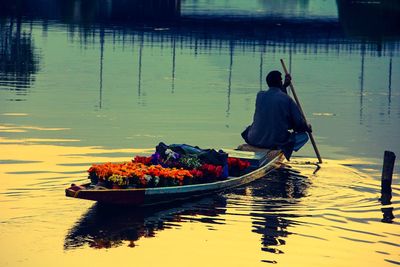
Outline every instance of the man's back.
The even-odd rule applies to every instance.
[[[293,100],[286,94],[282,92],[280,88],[272,87],[265,91],[261,91],[257,94],[255,114],[254,113],[253,123],[250,128],[247,137],[249,144],[260,147],[275,149],[283,146],[287,146],[290,141],[290,134],[289,129],[293,129],[296,131],[304,131],[307,129],[307,125],[303,119],[297,106]]]

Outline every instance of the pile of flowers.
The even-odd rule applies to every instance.
[[[185,156],[181,157],[177,160],[171,161],[171,159],[164,161],[156,153],[149,157],[136,156],[133,162],[139,162],[148,165],[154,164],[159,164],[163,166],[179,168],[188,169],[193,176],[197,178],[220,179],[224,178],[223,174],[226,170],[229,176],[239,176],[251,165],[249,161],[244,160],[237,158],[228,157],[226,166],[216,165],[204,163],[202,164],[198,158],[191,156]]]
[[[226,179],[228,175],[237,176],[250,166],[250,162],[236,158],[228,158],[226,165],[214,165],[202,161],[194,155],[180,155],[172,151],[166,151],[164,158],[160,154],[156,153],[148,157],[136,156],[131,162],[115,163],[94,164],[88,169],[89,177],[93,185],[100,185],[109,188],[140,188],[170,186],[204,183]]]
[[[227,166],[223,166],[204,163],[202,164],[199,159],[192,156],[184,156],[179,158],[179,160],[172,161],[169,159],[163,162],[157,154],[153,154],[152,156],[148,157],[144,157],[136,156],[133,162],[138,162],[152,166],[153,162],[160,164],[157,166],[165,166],[171,168],[177,168],[187,170],[190,172],[193,177],[198,178],[198,182],[202,181],[207,182],[211,179],[220,180],[224,178],[223,174],[224,168],[227,168]]]
[[[94,164],[88,169],[89,177],[92,181],[92,184],[97,184],[101,183],[107,187],[116,186],[114,185],[125,187],[123,186],[140,187],[151,187],[163,185],[163,186],[172,185],[183,185],[185,179],[190,179],[194,177],[189,170],[173,168],[165,168],[160,165],[151,165],[149,166],[142,163],[133,161],[133,162],[116,163]]]

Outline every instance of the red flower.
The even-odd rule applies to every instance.
[[[151,157],[136,156],[133,161],[133,162],[137,163],[141,163],[147,165],[151,165]]]
[[[231,169],[236,168],[240,170],[240,171],[245,169],[251,165],[249,161],[238,159],[240,158],[228,158],[228,165],[229,169]]]
[[[221,177],[222,175],[223,170],[222,166],[216,166],[215,171],[216,178],[217,177]]]
[[[204,176],[203,172],[200,170],[196,169],[192,169],[191,171],[190,169],[190,173],[191,173],[193,177],[199,178]]]
[[[224,167],[220,166],[209,164],[203,164],[199,169],[203,172],[204,176],[211,178],[219,178],[222,176],[223,168]]]

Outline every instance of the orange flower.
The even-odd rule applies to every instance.
[[[181,186],[185,177],[193,178],[192,174],[189,170],[172,168],[164,168],[160,165],[152,165],[148,166],[140,162],[135,162],[113,163],[108,162],[103,164],[94,164],[90,167],[88,171],[90,174],[94,174],[101,179],[106,180],[113,175],[117,175],[123,177],[134,177],[138,178],[141,184],[145,186],[147,182],[144,176],[150,176],[154,177],[156,176],[165,178],[170,179],[176,179]]]

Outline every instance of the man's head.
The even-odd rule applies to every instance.
[[[266,77],[266,81],[269,87],[276,87],[281,88],[282,86],[282,75],[280,71],[275,70],[270,72],[269,72],[267,76]]]

